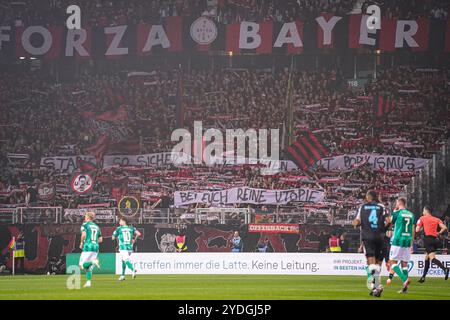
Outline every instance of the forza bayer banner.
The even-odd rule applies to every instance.
[[[202,51],[231,51],[235,53],[276,54],[299,54],[303,52],[319,52],[325,49],[356,49],[381,50],[387,52],[394,52],[398,50],[406,50],[416,52],[431,51],[446,52],[450,51],[450,31],[447,20],[435,21],[436,19],[419,18],[406,20],[382,18],[382,28],[378,31],[368,29],[368,15],[356,14],[338,16],[333,13],[322,12],[319,16],[311,17],[311,23],[299,20],[282,23],[267,21],[260,22],[244,21],[226,24],[216,22],[206,17],[201,17],[193,21],[190,17],[175,16],[162,19],[158,24],[143,23],[109,26],[88,26],[75,30],[70,30],[61,26],[48,26],[38,25],[14,26],[7,23],[0,24],[0,37],[2,44],[0,51],[5,51],[10,57],[33,56],[42,57],[48,60],[56,60],[61,58],[82,59],[96,58],[113,59],[124,57],[139,57],[158,54],[184,53]],[[435,34],[443,35],[436,38]]]
[[[132,253],[131,259],[139,274],[262,274],[295,275],[357,275],[366,276],[364,268],[366,260],[363,254],[314,253],[214,253]],[[422,274],[424,266],[423,261],[424,255],[413,255],[409,264],[410,276],[419,278]],[[433,264],[430,268],[428,276],[433,277],[443,276],[443,271]],[[450,268],[450,256],[440,255],[436,257]],[[121,260],[119,255],[116,255],[116,274],[121,274]],[[387,270],[383,264],[382,275],[387,276]]]

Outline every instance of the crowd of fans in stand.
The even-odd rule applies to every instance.
[[[362,7],[363,12],[365,12],[368,5],[375,4],[379,6],[382,11],[382,15],[388,18],[409,19],[416,19],[421,17],[445,20],[448,18],[449,5],[448,1],[442,0],[423,1],[419,0],[398,0],[394,1],[388,0],[378,0],[374,1],[365,1]]]
[[[0,195],[4,206],[22,206],[36,201],[36,187],[42,182],[50,182],[59,187],[56,198],[44,204],[75,208],[84,203],[114,203],[112,191],[115,181],[122,181],[128,191],[144,195],[144,209],[167,207],[173,204],[173,192],[177,190],[216,190],[239,186],[246,186],[267,189],[284,189],[306,187],[326,190],[326,200],[322,203],[314,204],[294,203],[284,206],[252,206],[269,221],[276,221],[275,210],[282,221],[307,223],[349,220],[353,211],[369,187],[379,190],[385,203],[398,193],[403,185],[409,183],[413,174],[375,171],[367,165],[345,172],[329,172],[320,167],[308,171],[298,170],[284,172],[274,175],[263,175],[259,165],[214,166],[192,166],[156,168],[99,168],[93,193],[88,196],[73,196],[67,188],[71,172],[40,167],[41,158],[47,156],[86,155],[88,149],[99,137],[82,114],[89,111],[99,114],[125,108],[128,120],[126,124],[140,140],[140,154],[170,151],[173,145],[169,138],[176,125],[174,103],[177,85],[177,71],[160,69],[144,74],[133,75],[126,72],[112,75],[84,74],[72,83],[54,84],[43,72],[20,74],[0,73],[0,105],[4,106],[0,115],[1,164],[0,177]],[[384,154],[423,158],[430,158],[449,137],[450,120],[448,107],[450,103],[449,87],[450,75],[448,70],[419,69],[403,67],[381,71],[376,80],[367,83],[363,97],[346,88],[336,70],[306,71],[294,71],[292,78],[292,97],[297,135],[309,130],[321,138],[334,155],[373,152]],[[226,70],[191,70],[184,72],[185,96],[185,127],[192,128],[193,120],[202,120],[204,128],[280,128],[287,111],[285,102],[289,70]],[[374,124],[373,108],[367,98],[379,94],[396,100],[394,110]],[[7,153],[28,154],[29,159],[12,162]],[[191,205],[186,209],[191,212],[201,205]],[[74,146],[69,150],[61,151],[61,146]],[[34,200],[26,196],[32,192]]]
[[[306,22],[315,18],[323,12],[327,12],[339,15],[344,15],[353,11],[358,13],[361,8],[365,13],[365,8],[371,4],[379,4],[383,16],[405,19],[421,17],[423,16],[432,18],[445,20],[448,16],[449,3],[445,0],[399,0],[393,1],[389,0],[367,1],[360,8],[360,2],[353,0],[219,0],[121,0],[117,1],[105,0],[80,0],[76,1],[60,0],[28,0],[20,1],[0,0],[0,23],[17,25],[57,25],[64,24],[67,18],[66,9],[69,5],[76,4],[81,7],[83,25],[100,26],[106,26],[128,24],[134,24],[142,22],[153,23],[160,23],[166,16],[182,16],[194,18],[204,15],[208,16],[222,23],[230,23],[242,21],[264,21],[287,22],[299,19]]]

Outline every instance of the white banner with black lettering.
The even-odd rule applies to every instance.
[[[306,188],[279,190],[259,189],[244,187],[237,187],[239,188],[234,188],[217,191],[200,192],[194,191],[176,191],[174,195],[174,202],[175,206],[182,206],[196,203],[213,204],[211,205],[244,203],[247,204],[285,204],[291,202],[319,202],[323,201],[325,194],[323,191]]]
[[[116,213],[114,208],[80,208],[76,209],[65,209],[64,212],[64,218],[69,221],[71,222],[75,222],[79,220],[79,218],[83,218],[86,213],[91,211],[95,213],[96,215],[96,219],[101,221],[108,220],[115,220]]]
[[[61,156],[45,157],[41,158],[40,166],[44,169],[45,168],[49,170],[57,170],[64,171],[69,174],[77,169],[77,158],[82,160],[87,161],[93,164],[96,164],[96,160],[95,156],[85,155],[80,156]]]
[[[278,160],[267,158],[252,158],[228,156],[224,157],[214,156],[210,158],[210,165],[223,164],[229,166],[236,165],[240,165],[251,164],[249,165],[259,164],[264,166],[261,170],[261,174],[265,175],[270,174],[274,174],[280,171],[290,171],[298,169],[298,167],[293,161],[289,160]]]
[[[189,156],[185,154],[174,153],[170,152],[163,152],[159,153],[137,155],[108,155],[104,157],[103,162],[103,167],[106,168],[118,165],[121,166],[130,166],[153,167],[165,166],[167,165],[174,164],[189,163]]]
[[[242,253],[205,252],[201,253],[133,253],[130,258],[139,274],[252,274],[299,275],[329,275],[366,276],[366,259],[363,254],[315,253]],[[420,277],[423,272],[424,265],[423,261],[424,255],[412,255],[409,264],[409,275],[413,277]],[[428,277],[443,277],[443,271],[433,264],[428,273]],[[436,257],[450,268],[450,256],[440,255]],[[116,254],[116,274],[120,274],[122,269],[121,258]],[[384,265],[381,272],[383,276],[389,275]]]
[[[366,154],[347,154],[338,156],[320,159],[316,164],[323,166],[325,170],[332,171],[344,171],[349,170],[361,164],[369,164],[374,170],[397,171],[405,172],[418,170],[424,167],[427,163],[428,159],[414,158],[392,155]]]

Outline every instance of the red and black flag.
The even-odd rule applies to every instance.
[[[89,161],[79,158],[76,159],[77,169],[78,169],[82,172],[96,171],[98,169],[97,165]]]
[[[119,200],[128,193],[128,177],[111,177],[111,183],[110,181],[111,189],[111,197],[115,199],[116,199],[117,202],[121,201]]]
[[[323,158],[329,155],[330,151],[319,138],[316,137],[313,133],[309,132],[299,138],[290,145],[287,149],[289,156],[292,160],[300,169],[305,170],[309,167],[313,165],[318,161]]]
[[[135,136],[127,111],[123,104],[120,108],[114,111],[106,111],[100,114],[96,114],[93,112],[83,112],[82,115],[87,121],[87,127],[91,129],[92,134],[98,136],[97,140],[94,145],[91,146],[86,149],[89,153],[95,155],[97,164],[101,164],[103,156],[107,153],[110,154],[136,154],[140,152],[140,145],[139,141]],[[118,102],[122,101],[121,97],[110,96],[110,101],[117,99]]]
[[[374,113],[376,117],[377,118],[381,118],[385,116],[391,112],[395,107],[395,101],[388,97],[379,95],[375,95],[373,99],[373,103]]]
[[[140,154],[140,141],[136,138],[131,139],[131,138],[118,139],[117,137],[112,137],[105,134],[98,138],[95,144],[91,146],[86,149],[91,154],[95,155],[97,163],[101,164],[104,154]]]

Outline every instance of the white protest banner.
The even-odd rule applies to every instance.
[[[77,158],[82,160],[87,161],[93,164],[96,164],[96,160],[95,156],[85,155],[79,156],[61,156],[47,157],[41,158],[40,166],[49,170],[57,170],[66,171],[67,173],[71,173],[77,169]]]
[[[223,157],[217,156],[212,156],[210,159],[209,165],[222,164],[229,166],[232,165],[256,164],[260,164],[264,166],[261,171],[261,175],[269,175],[275,173],[279,171],[290,171],[298,169],[297,165],[293,161],[289,160],[278,160],[267,158],[250,158],[234,156],[227,156]]]
[[[307,109],[311,109],[320,108],[322,105],[319,103],[315,103],[317,104],[304,105],[303,108]]]
[[[110,155],[104,156],[103,163],[103,167],[106,168],[118,165],[121,166],[132,166],[155,167],[164,166],[172,164],[178,164],[185,163],[189,162],[189,156],[185,154],[181,154],[169,152],[162,152],[160,153],[147,154],[137,155]]]
[[[158,153],[135,155],[106,155],[103,159],[103,168],[109,168],[115,166],[155,167],[160,167],[170,165],[172,164],[176,166],[183,165],[187,165],[192,163],[192,159],[188,154],[172,152],[163,152]],[[208,164],[208,165],[213,166],[219,164],[230,166],[231,165],[256,164],[260,164],[265,167],[261,170],[262,175],[275,173],[279,171],[289,171],[296,170],[298,167],[292,160],[275,160],[268,158],[264,158],[258,159],[254,158],[234,157],[224,156],[226,157],[212,156]]]
[[[245,252],[241,253],[221,252],[191,252],[183,254],[171,253],[133,253],[131,259],[139,274],[248,274],[252,275],[259,274],[288,275],[332,275],[353,276],[358,275],[366,278],[366,259],[363,254],[349,253],[336,253],[332,254],[326,253],[267,253]],[[420,277],[423,273],[424,268],[423,255],[413,254],[408,264],[409,276],[414,277]],[[432,263],[428,275],[430,277],[443,277],[443,271]],[[450,268],[450,255],[440,255],[436,257],[446,266]],[[122,269],[122,262],[118,253],[115,260],[116,266],[116,274],[120,274]],[[387,277],[388,271],[383,267],[381,275]],[[132,273],[127,269],[127,275]]]
[[[132,71],[127,73],[127,77],[131,77],[136,76],[140,77],[145,76],[154,76],[156,75],[156,71],[149,72],[139,71]]]
[[[61,145],[57,146],[59,154],[60,153],[66,155],[67,153],[71,154],[70,153],[74,154],[76,149],[77,144],[67,144],[65,145]]]
[[[160,192],[148,191],[142,191],[140,195],[140,199],[144,201],[153,201],[162,197],[163,195],[164,194]]]
[[[9,165],[16,166],[22,162],[22,163],[27,162],[30,158],[29,154],[8,153],[7,153],[7,157],[8,163]]]
[[[433,68],[416,68],[416,71],[419,72],[437,72],[440,70]]]
[[[402,137],[394,137],[390,138],[383,138],[379,140],[381,143],[388,144],[392,144],[403,141],[406,141],[406,138]]]
[[[357,191],[358,191],[362,188],[358,187],[350,187],[342,186],[344,187],[339,187],[335,190],[338,191],[352,191],[350,192]]]
[[[85,216],[84,215],[88,212],[94,212],[96,215],[96,220],[103,220],[101,221],[108,220],[115,221],[116,214],[114,208],[96,208],[90,207],[92,208],[67,209],[64,210],[64,218],[69,221],[72,222],[78,221],[76,220]]]
[[[279,190],[259,189],[244,187],[237,187],[239,188],[234,188],[217,191],[198,192],[196,191],[176,191],[174,195],[174,202],[175,206],[182,206],[197,203],[202,203],[215,205],[224,204],[234,204],[238,203],[253,204],[285,204],[291,202],[319,202],[323,201],[325,194],[323,191],[306,188]]]
[[[368,154],[346,154],[348,155],[343,155],[321,159],[315,164],[323,166],[326,171],[346,171],[362,163],[369,164],[374,170],[395,171],[405,172],[406,171],[415,171],[424,167],[427,163],[428,159],[414,158],[392,155]]]

